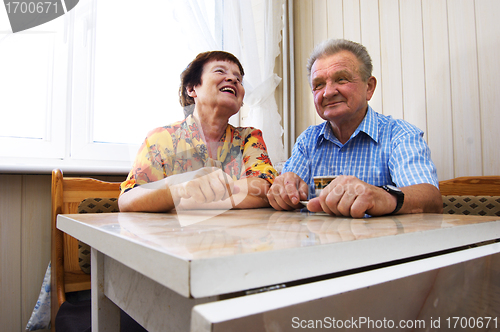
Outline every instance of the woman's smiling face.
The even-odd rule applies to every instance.
[[[215,60],[206,63],[204,66],[200,84],[188,90],[188,94],[195,100],[195,104],[198,109],[208,108],[209,109],[225,109],[228,113],[229,117],[237,113],[241,107],[245,91],[242,85],[242,78],[238,65],[229,61],[223,61]]]

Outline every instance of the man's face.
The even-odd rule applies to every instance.
[[[314,98],[315,106],[319,116],[325,120],[329,121],[340,127],[347,124],[358,125],[362,120],[366,112],[367,107],[367,103],[371,98],[375,89],[376,81],[374,77],[370,77],[367,83],[363,81],[359,72],[359,68],[361,64],[354,54],[348,51],[342,51],[336,54],[317,59],[314,63],[311,69],[311,86]]]

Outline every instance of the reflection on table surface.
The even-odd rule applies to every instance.
[[[66,215],[72,219],[109,233],[189,259],[198,258],[216,257],[235,254],[328,244],[433,230],[500,220],[496,217],[430,214],[416,214],[357,219],[334,217],[324,214],[295,211],[291,212],[276,211],[272,209],[257,209],[253,210],[235,210],[212,212],[215,216],[209,217],[206,211],[184,211],[179,216],[175,213],[111,213]]]

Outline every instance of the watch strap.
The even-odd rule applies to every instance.
[[[394,211],[389,214],[394,214],[398,212],[402,207],[404,202],[404,193],[400,190],[399,189],[397,190],[392,189],[388,186],[384,185],[382,186],[378,186],[383,189],[392,195],[396,197],[397,201],[396,207],[395,207]]]

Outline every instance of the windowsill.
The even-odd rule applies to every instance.
[[[127,175],[132,167],[131,162],[115,161],[79,160],[67,159],[39,159],[17,158],[3,158],[0,162],[0,173],[44,174],[51,174],[53,169],[61,169],[64,174],[79,174],[84,175],[88,174],[99,175]]]

